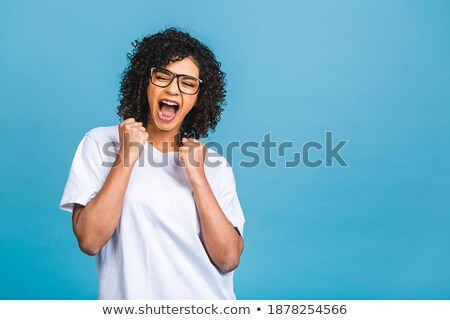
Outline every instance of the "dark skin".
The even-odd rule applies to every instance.
[[[168,87],[162,88],[149,83],[147,94],[150,108],[149,112],[151,121],[144,127],[141,122],[137,122],[132,118],[127,119],[119,125],[120,148],[116,162],[108,175],[102,188],[97,194],[85,207],[78,204],[74,207],[73,218],[73,228],[82,251],[95,256],[111,237],[117,225],[122,211],[124,198],[134,163],[139,159],[139,148],[124,148],[122,139],[125,132],[130,137],[129,141],[143,144],[147,141],[162,152],[173,151],[178,151],[180,159],[185,165],[185,174],[192,186],[206,251],[214,264],[223,272],[230,272],[238,266],[244,245],[243,239],[236,228],[228,220],[217,201],[205,174],[204,165],[206,150],[206,145],[198,140],[182,138],[181,144],[177,139],[181,126],[185,117],[194,106],[197,100],[197,95],[185,95],[179,89],[175,80]],[[174,62],[165,68],[177,74],[186,74],[198,77],[199,69],[189,56],[181,61]],[[173,120],[164,122],[158,115],[157,102],[161,99],[169,99],[179,103],[179,108]],[[129,166],[125,165],[124,159],[128,159]],[[162,147],[168,145],[168,150]]]

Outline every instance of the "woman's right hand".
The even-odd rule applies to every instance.
[[[120,220],[125,196],[129,183],[133,167],[143,149],[143,147],[148,138],[148,134],[140,122],[136,122],[134,118],[129,118],[118,125],[120,147],[113,166],[109,172],[101,188],[91,200],[84,206],[78,204],[74,206],[73,215],[73,229],[78,241],[81,250],[89,255],[96,255],[112,237]]]
[[[138,160],[146,142],[148,141],[148,134],[143,126],[142,122],[136,122],[134,118],[128,118],[118,125],[118,129],[119,133],[120,145],[119,154],[125,161],[123,164],[126,166],[133,166],[136,161]]]

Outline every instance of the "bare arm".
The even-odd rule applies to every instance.
[[[237,230],[233,226],[223,212],[207,180],[204,169],[204,160],[206,152],[206,148],[205,144],[195,139],[191,139],[182,138],[183,145],[179,150],[179,155],[181,160],[185,165],[185,173],[193,188],[195,201],[198,213],[206,251],[213,262],[222,272],[229,272],[235,269],[239,264],[244,245],[243,239]]]
[[[229,272],[237,268],[239,264],[241,254],[243,250],[244,243],[243,239],[224,214],[214,195],[206,178],[193,183],[194,197],[198,212],[204,243],[209,256],[220,269],[222,272]]]
[[[73,229],[78,241],[81,250],[88,255],[96,255],[111,237],[116,227],[121,215],[125,193],[129,182],[132,168],[116,164],[121,157],[117,157],[115,165],[109,173],[102,188],[92,200],[85,206],[77,204],[74,209],[72,219]]]
[[[73,211],[72,221],[73,227],[80,249],[85,253],[89,255],[96,255],[112,236],[118,223],[122,212],[124,199],[133,167],[139,156],[140,150],[136,148],[130,148],[125,144],[128,142],[138,142],[142,144],[147,140],[148,135],[140,122],[134,122],[133,117],[126,120],[119,125],[119,134],[121,138],[121,146],[113,166],[110,171],[102,187],[93,199],[88,202],[86,206],[76,204]],[[128,139],[124,145],[122,137],[126,134]],[[129,164],[126,166],[125,158],[129,159]]]

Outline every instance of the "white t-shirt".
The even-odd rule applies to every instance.
[[[99,299],[236,299],[233,288],[233,272],[223,273],[212,264],[203,245],[202,236],[191,185],[184,173],[184,167],[178,158],[178,152],[161,153],[149,143],[145,143],[141,156],[133,168],[124,200],[122,213],[114,234],[96,256],[96,261],[99,280]],[[88,132],[81,141],[75,154],[60,205],[60,209],[72,212],[75,202],[85,206],[102,187],[114,161],[119,147],[118,126],[96,128]],[[220,206],[228,219],[239,231],[243,236],[244,217],[236,191],[235,181],[232,169],[224,157],[208,148],[209,162],[221,164],[217,166],[205,165],[206,177]]]

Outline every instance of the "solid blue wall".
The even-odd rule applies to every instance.
[[[235,276],[236,295],[241,299],[450,299],[450,172],[449,168],[450,86],[450,3],[446,1],[230,1],[219,3],[208,1],[80,1],[66,2],[45,0],[0,2],[0,77],[2,149],[1,166],[0,299],[96,299],[97,282],[94,258],[81,254],[72,231],[70,214],[59,210],[58,206],[76,148],[85,132],[95,127],[119,123],[116,113],[120,76],[127,63],[126,54],[132,50],[132,40],[158,31],[166,26],[181,26],[212,48],[227,75],[228,104],[216,132],[204,141],[261,141],[268,131],[277,142],[293,141],[295,150],[288,151],[288,158],[308,141],[324,142],[326,131],[332,131],[334,141],[349,140],[340,153],[350,167],[308,167],[285,168],[281,157],[273,156],[278,165],[273,169],[263,164],[251,169],[241,168],[236,160],[246,158],[234,153],[234,168],[240,199],[246,217],[245,250]],[[313,158],[325,156],[322,150],[311,154]]]

